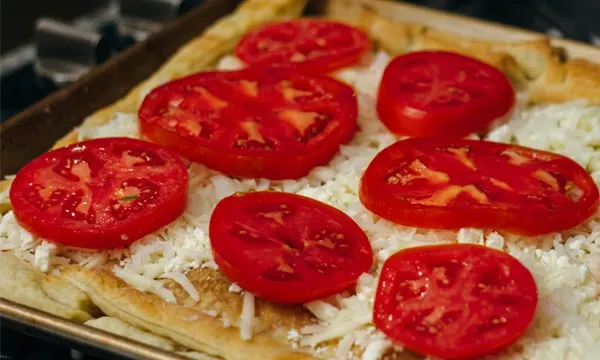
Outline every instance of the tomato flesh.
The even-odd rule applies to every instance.
[[[261,298],[278,303],[302,303],[325,297],[351,288],[361,274],[369,271],[373,260],[372,250],[367,237],[354,221],[342,212],[328,205],[312,199],[294,194],[266,191],[250,193],[237,193],[218,202],[210,221],[209,232],[214,258],[221,271],[232,281]]]
[[[557,154],[512,145],[481,141],[464,140],[448,141],[443,139],[411,138],[394,144],[380,152],[369,165],[362,178],[360,188],[360,200],[367,209],[384,218],[399,224],[423,228],[446,229],[456,229],[467,227],[500,229],[523,235],[539,235],[568,229],[577,225],[592,216],[598,207],[599,198],[598,189],[590,175],[573,160]]]
[[[325,20],[301,19],[266,25],[260,27],[244,36],[236,48],[236,54],[240,59],[251,67],[264,68],[274,67],[321,73],[330,72],[359,62],[362,57],[370,51],[371,45],[369,37],[363,32],[358,29],[339,23]]]
[[[412,351],[445,359],[473,359],[494,353],[514,342],[525,332],[534,317],[538,299],[536,284],[530,272],[516,259],[505,253],[478,245],[455,244],[449,245],[416,247],[403,250],[393,255],[384,263],[374,303],[374,324],[392,339],[399,342]]]
[[[426,136],[461,137],[471,133],[485,131],[491,123],[507,114],[513,107],[516,97],[515,92],[505,75],[495,68],[477,60],[454,53],[430,51],[411,53],[397,57],[386,68],[379,87],[377,109],[380,119],[391,131],[402,135],[419,137]]]
[[[186,166],[178,155],[157,145],[139,140],[123,138],[105,138],[86,141],[45,153],[24,166],[17,174],[10,190],[10,198],[15,218],[26,229],[37,236],[65,245],[86,248],[113,248],[127,245],[147,234],[175,220],[185,209],[187,196],[188,178]]]
[[[275,179],[296,178],[306,175],[313,167],[325,164],[338,152],[341,144],[350,140],[356,130],[357,102],[352,88],[326,76],[304,74],[283,70],[241,70],[243,71],[201,73],[171,82],[152,91],[145,99],[139,111],[142,134],[153,141],[172,149],[189,159],[230,175]]]

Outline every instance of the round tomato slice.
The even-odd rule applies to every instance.
[[[370,51],[371,45],[369,37],[363,32],[358,29],[339,23],[330,21],[313,19],[309,20],[304,19],[264,25],[249,33],[241,40],[236,49],[236,54],[240,59],[251,67],[274,67],[322,73],[329,72],[358,63],[362,57]]]
[[[214,258],[220,269],[230,280],[263,299],[279,303],[302,303],[325,297],[351,288],[361,274],[370,270],[373,259],[372,249],[366,235],[352,219],[342,212],[328,205],[306,197],[288,193],[266,191],[249,193],[238,193],[219,201],[210,220],[209,232]]]
[[[27,164],[18,172],[10,190],[10,198],[15,218],[26,229],[37,236],[65,245],[86,248],[113,248],[125,246],[175,220],[184,210],[187,198],[188,176],[186,166],[177,154],[152,143],[126,138],[104,138],[86,141],[45,153]]]
[[[379,87],[377,109],[381,121],[393,132],[408,136],[429,136],[460,137],[487,129],[491,123],[507,114],[512,108],[515,102],[515,92],[505,75],[494,67],[474,59],[453,53],[432,51],[410,53],[396,58],[386,68]]]
[[[361,180],[360,199],[365,207],[381,217],[399,224],[424,228],[447,229],[458,229],[463,227],[492,228],[525,235],[536,235],[565,230],[577,225],[589,218],[596,211],[599,201],[598,189],[590,175],[574,161],[561,155],[518,146],[482,141],[463,140],[447,141],[442,139],[412,138],[394,144],[380,152],[369,165]]]
[[[480,358],[498,351],[517,340],[526,330],[534,317],[538,299],[536,284],[530,272],[516,259],[505,253],[478,245],[462,244],[416,247],[403,250],[393,255],[384,263],[375,299],[373,320],[377,328],[412,351],[446,359],[467,359]]]
[[[142,134],[151,140],[175,150],[187,158],[229,175],[275,179],[296,178],[306,175],[313,167],[325,164],[338,152],[340,144],[349,141],[356,130],[357,102],[352,88],[326,76],[304,74],[282,70],[250,70],[228,72],[211,72],[201,73],[166,84],[152,91],[145,99],[139,111]]]

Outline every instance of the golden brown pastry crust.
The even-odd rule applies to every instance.
[[[585,99],[594,104],[600,104],[600,64],[594,63],[584,59],[569,59],[563,64],[555,64],[546,68],[540,77],[530,85],[530,100],[535,103],[560,102]]]
[[[205,268],[197,268],[189,271],[187,277],[201,295],[199,301],[195,302],[180,285],[173,281],[167,281],[164,286],[173,292],[178,300],[178,304],[195,308],[205,311],[216,310],[221,318],[227,318],[231,324],[237,324],[241,315],[242,303],[242,297],[237,293],[229,291],[230,282],[221,272]],[[260,299],[255,299],[256,315],[260,320],[258,331],[274,331],[282,329],[286,330],[282,342],[286,342],[287,330],[294,328],[298,329],[313,322],[313,317],[300,306],[287,306],[274,304]]]
[[[489,64],[503,71],[511,80],[515,84],[521,86],[525,84],[527,79],[524,70],[520,67],[513,57],[504,52],[493,50],[492,44],[482,40],[473,40],[440,32],[434,29],[427,29],[417,35],[411,51],[428,50],[440,50],[453,52],[472,57]]]
[[[106,269],[87,269],[76,266],[68,266],[61,271],[62,275],[87,294],[106,314],[116,317],[141,328],[169,338],[191,349],[232,360],[303,360],[314,359],[309,355],[295,350],[281,338],[285,335],[285,324],[301,322],[304,316],[289,315],[292,309],[282,309],[275,305],[265,303],[257,306],[257,313],[275,311],[274,316],[260,316],[261,320],[272,326],[277,325],[282,330],[266,329],[253,336],[251,340],[245,341],[241,339],[238,326],[225,327],[220,319],[206,314],[206,303],[202,302],[194,306],[181,291],[175,291],[178,304],[168,303],[156,295],[139,291],[129,286]],[[216,297],[229,314],[241,312],[240,307],[235,296],[222,288],[207,288],[208,284],[205,276],[220,276],[215,272],[210,275],[199,275],[197,279],[192,273],[188,278],[201,290],[205,290]],[[210,270],[204,269],[196,272],[200,274]],[[187,303],[185,307],[178,303]],[[203,296],[208,296],[204,291]]]
[[[39,284],[43,291],[53,300],[58,303],[73,309],[81,310],[93,316],[97,316],[101,315],[100,309],[96,306],[86,294],[68,282],[61,278],[50,274],[45,274],[39,273]]]
[[[58,302],[44,291],[41,282],[44,281],[45,274],[39,272],[26,262],[8,253],[0,252],[0,274],[2,274],[2,281],[0,281],[0,293],[3,298],[44,311],[48,312],[52,314],[79,322],[83,322],[92,318],[90,314],[77,307],[82,301],[72,302],[73,301]],[[76,294],[81,292],[63,280],[64,279],[54,278],[52,280],[55,286],[52,290],[52,294],[56,295],[60,293],[65,294],[64,290],[73,290]],[[82,298],[75,294],[75,298]],[[87,305],[82,308],[86,309]]]
[[[417,37],[426,30],[425,26],[418,24],[394,22],[379,16],[373,11],[367,7],[361,7],[355,19],[354,24],[365,31],[377,45],[392,55],[396,55],[408,52],[413,48]]]
[[[559,49],[552,46],[550,37],[540,35],[537,39],[521,41],[501,41],[477,39],[439,30],[426,26],[393,20],[379,14],[369,7],[354,1],[337,0],[332,2],[328,10],[333,17],[362,28],[380,47],[393,55],[403,54],[410,51],[427,50],[437,50],[450,51],[473,57],[496,67],[505,73],[518,88],[530,91],[530,100],[535,103],[553,103],[584,99],[593,104],[600,104],[600,64],[582,59],[570,59],[563,63],[559,59]]]
[[[463,36],[445,33],[435,29],[428,29],[418,37],[413,50],[443,50],[452,51],[477,58],[494,66],[509,74],[512,78],[522,81],[538,78],[547,66],[551,66],[559,61],[555,51],[550,44],[550,38],[544,37],[535,40],[516,42],[507,42],[467,38]]]
[[[11,206],[8,197],[4,200],[0,200],[0,214],[4,214],[8,212],[11,208]],[[12,180],[11,180],[5,179],[7,180],[0,180],[0,192],[2,192],[9,188],[12,182]]]

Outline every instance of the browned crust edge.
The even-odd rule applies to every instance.
[[[584,59],[575,58],[562,61],[559,56],[560,49],[553,46],[550,37],[541,35],[536,39],[521,41],[501,41],[478,39],[444,31],[419,24],[393,20],[377,13],[373,8],[359,1],[343,0],[331,0],[327,10],[330,16],[363,29],[379,47],[393,55],[399,55],[410,51],[429,50],[440,50],[454,52],[473,57],[496,67],[505,73],[519,89],[528,90],[530,103],[557,103],[578,100],[586,100],[591,104],[600,104],[600,64]]]
[[[305,360],[314,359],[312,356],[292,349],[290,345],[277,340],[272,333],[266,332],[257,334],[247,341],[242,340],[238,328],[234,326],[224,327],[222,321],[195,308],[170,303],[155,295],[134,289],[105,269],[87,269],[76,266],[68,266],[61,271],[61,275],[87,294],[92,300],[105,314],[116,317],[141,328],[169,338],[191,349],[207,353],[207,354],[233,360]]]

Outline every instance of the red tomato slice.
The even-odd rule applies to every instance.
[[[516,259],[505,253],[478,245],[455,244],[449,245],[417,247],[403,250],[393,255],[384,263],[375,299],[373,320],[377,328],[412,351],[446,359],[466,359],[479,358],[498,351],[517,340],[526,330],[533,319],[538,300],[536,284],[530,272]]]
[[[236,48],[236,55],[243,61],[251,67],[271,67],[286,68],[311,72],[326,73],[357,63],[371,48],[371,42],[368,36],[360,30],[340,23],[325,20],[305,19],[265,25],[245,35]]]
[[[209,231],[214,258],[220,269],[230,280],[256,295],[269,301],[281,303],[302,303],[314,300],[349,289],[361,274],[370,270],[373,259],[372,249],[366,235],[353,220],[339,210],[313,199],[288,193],[266,191],[250,193],[237,193],[220,201],[211,216]]]
[[[560,155],[518,146],[483,141],[461,140],[451,142],[440,139],[412,138],[394,144],[380,152],[369,165],[361,180],[360,199],[365,207],[381,217],[399,224],[424,228],[447,229],[458,229],[462,227],[489,228],[501,229],[524,235],[536,235],[565,230],[577,225],[593,215],[599,204],[598,189],[590,175],[580,166],[570,159]]]
[[[65,245],[86,248],[113,248],[125,246],[175,220],[184,211],[187,196],[188,178],[186,166],[178,155],[157,145],[139,140],[123,138],[106,138],[86,141],[45,153],[27,164],[18,172],[10,190],[10,198],[15,217],[24,228],[39,237]]]
[[[392,132],[409,136],[431,136],[460,137],[487,129],[494,120],[506,115],[515,103],[515,92],[505,75],[495,68],[477,60],[454,53],[428,51],[410,53],[396,58],[387,66],[380,84],[377,105],[377,109],[380,119]]]
[[[188,159],[205,164],[209,167],[230,175],[275,179],[296,178],[306,175],[314,166],[326,164],[338,151],[340,144],[349,141],[356,130],[357,102],[352,88],[328,77],[280,70],[250,70],[229,72],[211,72],[201,73],[171,82],[152,91],[145,99],[139,111],[142,133],[151,140],[175,150]]]

